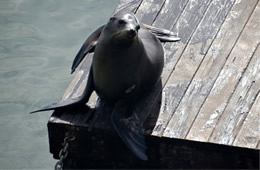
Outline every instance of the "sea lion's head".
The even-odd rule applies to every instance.
[[[106,25],[105,30],[105,31],[110,33],[111,37],[117,43],[122,44],[120,43],[126,44],[124,43],[128,44],[132,42],[132,40],[136,38],[138,34],[138,30],[140,29],[140,25],[138,20],[134,14],[132,13],[122,12],[118,12],[111,17]]]

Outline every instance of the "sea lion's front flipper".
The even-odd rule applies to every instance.
[[[149,30],[154,34],[155,34],[158,39],[162,42],[176,42],[181,40],[182,39],[178,37],[177,34],[171,31],[164,29],[155,27],[150,25],[144,24],[142,23],[141,25],[145,28]]]
[[[76,98],[65,99],[60,101],[56,103],[51,104],[41,109],[31,112],[29,113],[34,113],[44,111],[59,109],[70,108],[76,108],[85,106],[85,105],[88,101],[90,96],[94,90],[93,77],[93,73],[92,66],[90,69],[88,78],[86,88],[84,90],[82,95]]]
[[[102,31],[105,26],[106,25],[104,25],[100,27],[89,36],[82,46],[74,59],[71,69],[71,73],[73,73],[78,66],[86,55],[88,53],[94,52],[96,44],[97,44],[99,37]]]
[[[126,118],[123,116],[127,110],[127,109],[129,105],[126,101],[120,100],[122,101],[117,102],[111,116],[113,126],[115,130],[120,137],[126,145],[138,158],[142,160],[146,160],[148,159],[146,153],[147,145],[146,147],[144,132],[143,124],[140,120],[136,112],[131,113],[131,116]]]

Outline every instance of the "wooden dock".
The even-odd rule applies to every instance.
[[[260,36],[260,5],[259,0],[121,0],[116,10],[125,10],[135,12],[140,22],[176,32],[181,39],[181,42],[163,44],[165,52],[165,65],[162,76],[162,87],[157,87],[150,96],[149,95],[137,109],[147,114],[142,118],[146,120],[145,129],[146,127],[149,160],[145,162],[137,160],[124,146],[111,127],[109,114],[112,109],[98,101],[96,95],[92,95],[89,105],[96,109],[91,109],[61,112],[54,112],[48,123],[50,146],[50,151],[57,159],[61,144],[66,134],[72,134],[77,137],[70,146],[69,153],[69,160],[79,167],[95,167],[93,161],[102,162],[107,165],[112,162],[114,167],[129,167],[133,164],[138,167],[169,168],[259,168],[260,130]],[[85,87],[92,56],[88,55],[65,94],[64,99],[80,96]]]

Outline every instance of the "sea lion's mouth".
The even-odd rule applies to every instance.
[[[114,36],[117,41],[124,40],[130,40],[134,39],[137,35],[138,34],[137,31],[123,30],[125,31],[121,31],[119,32]]]
[[[115,34],[114,34],[113,38],[113,42],[120,45],[120,46],[124,46],[126,47],[132,44],[132,42],[136,39],[138,35],[138,31],[121,30],[121,31]]]
[[[122,32],[122,36],[126,38],[127,39],[132,39],[136,37],[138,32],[136,30],[132,29],[128,30],[126,30]]]

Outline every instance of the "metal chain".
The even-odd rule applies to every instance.
[[[67,135],[64,139],[63,144],[62,142],[63,149],[62,147],[59,153],[59,160],[56,164],[55,166],[55,170],[62,170],[63,168],[63,160],[67,158],[68,154],[69,142],[73,141],[73,139],[74,141],[76,137],[72,135],[68,136]]]

